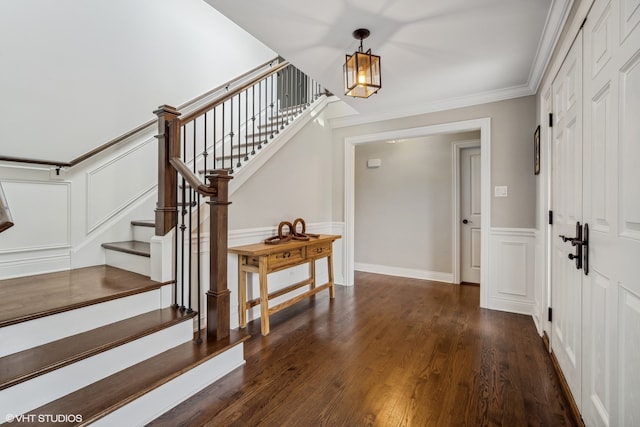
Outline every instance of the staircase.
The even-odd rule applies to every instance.
[[[226,283],[228,182],[268,145],[277,144],[278,134],[297,131],[290,124],[304,114],[310,104],[324,95],[317,84],[308,79],[298,85],[290,76],[301,74],[286,62],[242,85],[203,105],[194,105],[182,112],[166,105],[158,109],[159,175],[156,219],[131,221],[131,240],[102,243],[106,264],[0,281],[0,422],[18,422],[22,425],[143,425],[244,363],[243,343],[249,336],[229,327],[229,291]],[[159,264],[166,268],[171,263],[171,278],[151,279]],[[13,224],[6,201],[2,200],[1,218],[8,229]],[[171,260],[152,254],[152,245],[159,241],[161,254],[172,253]],[[208,253],[203,257],[200,242],[209,240]],[[201,233],[200,224],[208,223],[206,239]],[[211,265],[200,266],[203,258],[211,259]]]
[[[0,420],[9,422],[14,415],[21,425],[42,425],[49,421],[45,416],[56,415],[66,419],[54,421],[56,425],[141,425],[150,421],[243,363],[242,342],[248,337],[234,330],[226,339],[209,341],[199,343],[194,340],[194,320],[198,312],[182,310],[172,305],[172,283],[156,282],[141,274],[108,265],[47,274],[0,281],[0,334],[2,345],[0,356]],[[149,262],[148,243],[144,243],[153,223],[149,221],[133,221],[134,236],[142,241],[104,245],[106,250],[121,254],[116,257],[108,257],[124,263],[137,269]]]

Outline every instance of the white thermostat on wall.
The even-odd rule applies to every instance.
[[[367,167],[370,168],[377,168],[381,166],[381,159],[368,159],[367,162]]]
[[[506,186],[495,186],[494,192],[494,196],[497,197],[507,197],[508,195],[508,187]]]

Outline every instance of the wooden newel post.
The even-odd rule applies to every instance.
[[[230,332],[230,292],[227,285],[228,233],[228,205],[232,202],[228,202],[228,184],[231,177],[226,170],[216,170],[213,174],[206,177],[209,181],[209,186],[217,190],[216,195],[211,197],[207,203],[210,205],[210,284],[207,293],[207,340],[219,340],[229,336]]]
[[[157,207],[155,211],[155,221],[156,235],[163,236],[167,234],[177,223],[178,214],[177,205],[177,173],[170,163],[171,157],[180,157],[180,121],[178,117],[181,115],[174,107],[163,105],[153,112],[158,116],[158,135],[155,136],[158,140],[158,188]]]

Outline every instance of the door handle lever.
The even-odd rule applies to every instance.
[[[582,227],[578,221],[576,224],[576,237],[567,237],[564,235],[558,235],[564,242],[570,242],[575,247],[576,254],[568,253],[568,260],[575,260],[577,270],[578,269],[583,269],[585,275],[588,275],[589,271],[589,258],[588,254],[589,238],[589,227],[586,223]]]
[[[588,275],[589,271],[589,227],[586,222],[583,227],[582,238],[580,244],[582,248],[583,256],[583,270],[585,275]]]
[[[571,246],[575,247],[576,254],[568,254],[568,258],[571,260],[575,260],[576,269],[583,269],[583,246],[585,246],[585,242],[583,240],[583,230],[580,222],[576,222],[576,237],[568,237],[564,235],[558,235],[564,242],[571,242]],[[587,234],[588,232],[588,226],[587,228]]]

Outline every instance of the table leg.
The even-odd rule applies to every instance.
[[[263,336],[268,335],[270,331],[269,318],[269,310],[267,278],[267,274],[266,257],[260,257],[259,264],[259,274],[260,296],[261,324],[261,332]]]
[[[330,294],[330,298],[335,298],[334,276],[332,257],[332,253],[327,256],[328,269],[329,289]]]
[[[316,286],[316,270],[315,259],[312,259],[309,263],[309,267],[310,285],[310,289],[314,289]]]
[[[247,272],[243,268],[247,261],[247,257],[242,255],[238,255],[238,289],[239,311],[239,324],[240,328],[245,328],[247,323],[246,316],[246,303],[247,299],[246,296],[247,290],[246,286],[247,280]]]

